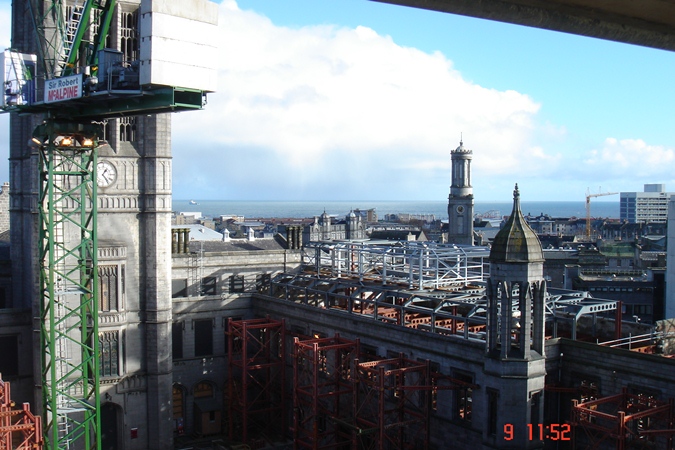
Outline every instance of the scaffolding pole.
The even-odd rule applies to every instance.
[[[228,426],[229,438],[250,445],[254,439],[267,439],[273,435],[282,436],[286,429],[285,396],[285,322],[273,320],[269,318],[236,321],[228,319],[228,340],[229,374],[227,382]]]

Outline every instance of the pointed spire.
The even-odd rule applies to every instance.
[[[498,232],[493,241],[490,256],[490,262],[536,262],[543,261],[543,255],[540,242],[536,234],[529,225],[522,214],[520,204],[520,192],[516,182],[513,194],[513,209],[511,215],[502,229]]]
[[[513,204],[513,208],[512,215],[520,211],[520,194],[519,190],[518,185],[519,184],[515,183],[515,187],[513,193],[513,200],[514,198]]]

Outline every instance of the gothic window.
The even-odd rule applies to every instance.
[[[193,324],[194,328],[194,355],[198,357],[203,356],[209,356],[213,354],[213,319],[200,319],[198,320],[194,320]]]
[[[172,351],[173,359],[179,359],[183,358],[183,322],[176,322],[172,324]]]
[[[114,120],[106,120],[103,127],[103,134],[102,139],[105,141],[109,141],[113,136],[113,126]]]
[[[138,47],[137,28],[138,17],[137,12],[126,12],[121,14],[121,24],[120,49],[124,56],[124,61],[127,62],[138,60]]]
[[[100,376],[105,377],[112,377],[119,376],[119,331],[108,331],[99,333]]]
[[[455,390],[455,418],[470,424],[472,418],[472,404],[473,400],[472,395],[472,387],[462,385],[459,389]],[[473,384],[473,375],[461,372],[455,372],[454,378],[466,384]]]
[[[120,142],[136,142],[136,117],[125,117],[120,119],[119,120],[119,138]]]
[[[99,277],[99,311],[103,312],[112,311],[117,311],[121,309],[121,300],[123,292],[124,283],[120,279],[124,274],[123,266],[115,264],[113,265],[100,265],[98,269]]]
[[[184,425],[185,413],[185,388],[178,384],[174,384],[172,390],[172,396],[174,427],[174,431],[178,433],[178,434],[182,434]]]
[[[245,288],[244,281],[244,276],[242,275],[233,275],[229,277],[230,292],[233,293],[239,293],[244,292]]]

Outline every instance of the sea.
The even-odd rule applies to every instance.
[[[359,209],[363,211],[374,208],[380,220],[387,214],[433,214],[438,219],[447,220],[447,201],[336,201],[239,201],[217,200],[177,200],[173,201],[173,212],[200,212],[202,216],[214,218],[223,215],[235,215],[247,218],[310,218],[321,215],[324,211],[330,215],[343,217],[352,210]],[[555,218],[582,218],[586,216],[585,201],[571,201],[529,202],[521,201],[522,214],[537,216],[543,213]],[[475,202],[474,213],[494,218],[509,215],[512,209],[512,202]],[[596,218],[619,218],[619,202],[598,201],[591,204],[591,217]]]

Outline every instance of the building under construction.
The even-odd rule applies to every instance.
[[[145,111],[136,116],[117,111],[103,127],[104,144],[98,150],[101,178],[89,167],[66,176],[92,175],[81,187],[98,185],[97,214],[96,270],[83,270],[92,281],[80,284],[81,291],[97,283],[96,314],[84,318],[59,339],[67,348],[86,327],[89,333],[78,345],[89,350],[89,360],[77,368],[88,370],[78,377],[63,369],[59,379],[65,389],[55,396],[45,397],[45,367],[58,356],[66,368],[70,355],[47,353],[39,332],[46,322],[38,280],[50,271],[41,272],[43,240],[37,210],[51,203],[38,195],[36,184],[43,174],[37,162],[45,145],[27,146],[42,117],[14,114],[11,119],[11,295],[0,312],[0,373],[12,386],[12,401],[30,401],[36,414],[45,413],[47,400],[63,401],[52,408],[51,418],[67,409],[76,420],[81,412],[63,398],[87,384],[92,402],[78,394],[76,400],[95,417],[100,448],[128,450],[226,446],[362,449],[672,448],[675,361],[657,354],[668,348],[668,327],[644,337],[623,327],[617,302],[594,299],[585,294],[548,289],[542,273],[543,258],[538,240],[523,220],[516,190],[513,215],[490,249],[401,243],[326,242],[298,245],[297,229],[292,239],[203,244],[187,241],[185,231],[171,229],[171,119]],[[162,27],[187,36],[215,26],[216,6],[200,1],[87,1],[110,18],[107,43],[119,60],[114,73],[129,75],[140,56],[139,42],[162,42],[141,33],[138,25],[149,15],[162,16],[161,6],[182,11],[181,27]],[[59,30],[69,34],[64,17],[81,18],[80,1],[13,1],[12,46],[23,55],[39,54],[36,31]],[[471,152],[461,144],[454,154],[453,184],[448,206],[453,242],[472,243],[473,197],[470,180]],[[5,446],[40,446],[39,418],[10,401],[8,384],[2,382],[0,436]],[[80,448],[68,426],[58,430],[54,421],[48,430],[70,448]],[[66,202],[82,203],[84,196],[72,195]],[[102,35],[92,30],[81,41]],[[80,237],[72,230],[57,237]],[[206,19],[193,17],[199,11],[208,13]],[[183,52],[180,59],[202,52]]]
[[[241,442],[255,449],[290,442],[296,449],[591,448],[672,448],[673,419],[672,400],[675,390],[670,380],[674,361],[658,353],[669,343],[667,330],[639,337],[640,331],[622,322],[620,302],[590,297],[589,293],[548,289],[542,276],[543,257],[538,239],[522,218],[517,190],[512,215],[490,249],[414,242],[386,243],[355,241],[305,243],[298,269],[256,276],[255,294],[227,301],[233,308],[194,311],[211,301],[221,304],[239,287],[237,279],[254,279],[237,274],[237,267],[222,268],[222,258],[237,259],[234,243],[212,243],[223,251],[201,254],[200,276],[190,277],[190,255],[174,255],[174,279],[186,276],[184,285],[199,283],[219,267],[221,280],[215,298],[194,297],[189,315],[184,305],[174,311],[180,342],[174,337],[174,415],[179,443],[196,433],[208,440],[207,425],[215,416],[223,419],[209,432],[224,442]],[[207,357],[201,353],[204,333],[213,344]],[[176,298],[178,305],[191,300]]]

